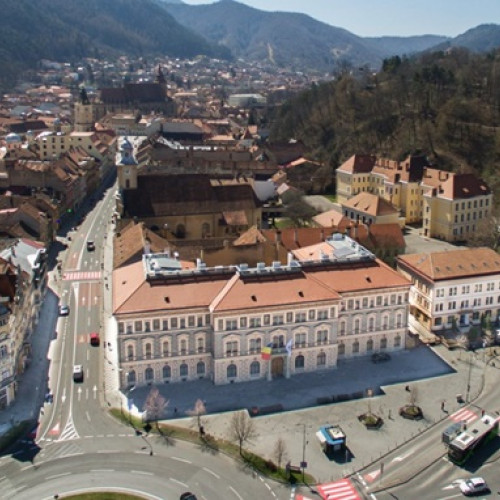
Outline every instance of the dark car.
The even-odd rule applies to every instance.
[[[390,361],[391,357],[388,353],[382,352],[378,352],[380,353],[374,353],[371,358],[372,362],[375,363]]]
[[[185,492],[180,496],[180,500],[197,500],[197,497],[193,494],[189,492]]]
[[[95,245],[94,241],[90,240],[88,240],[86,244],[87,251],[94,251],[95,249]]]

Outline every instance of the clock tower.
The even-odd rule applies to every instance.
[[[137,162],[133,155],[133,147],[129,140],[126,137],[121,146],[120,151],[121,156],[120,160],[117,164],[118,185],[120,190],[127,189],[137,189],[137,169],[138,167]]]

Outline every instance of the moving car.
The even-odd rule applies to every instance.
[[[197,497],[193,494],[189,492],[185,492],[180,496],[180,500],[197,500]]]
[[[99,333],[95,332],[94,332],[90,334],[90,344],[94,346],[99,346],[100,342],[100,340]]]
[[[466,496],[473,495],[479,493],[486,492],[490,491],[484,479],[480,477],[471,478],[467,479],[460,484],[460,489],[462,493]]]
[[[82,365],[74,365],[73,370],[73,378],[74,382],[83,382],[84,376],[83,369]]]
[[[95,245],[94,241],[90,240],[88,240],[86,244],[87,251],[94,251],[95,249]]]
[[[59,316],[68,316],[70,311],[69,306],[67,305],[60,305],[59,308]]]

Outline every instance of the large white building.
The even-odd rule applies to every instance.
[[[412,282],[410,297],[410,324],[418,331],[422,328],[427,332],[437,333],[455,326],[466,333],[472,325],[479,325],[482,318],[488,317],[494,321],[500,318],[500,257],[494,250],[487,248],[469,248],[461,250],[443,252],[403,255],[398,257],[398,270]]]
[[[122,386],[209,378],[216,384],[245,381],[262,378],[270,379],[301,373],[335,368],[339,359],[368,354],[382,350],[399,350],[405,347],[410,283],[351,239],[341,235],[336,235],[324,243],[319,251],[314,247],[303,249],[306,258],[298,261],[291,254],[287,266],[276,263],[269,267],[259,263],[255,269],[245,265],[226,267],[207,268],[200,261],[196,269],[182,270],[179,261],[162,254],[143,255],[143,261],[115,270],[113,278],[113,308],[118,330],[118,342]],[[270,359],[264,359],[261,351],[270,346]],[[318,254],[311,258],[307,252]]]

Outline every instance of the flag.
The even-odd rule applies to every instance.
[[[289,358],[290,356],[291,358],[292,352],[293,339],[291,339],[287,342],[286,346],[286,350]]]
[[[271,356],[273,344],[272,342],[268,344],[267,345],[267,346],[261,349],[261,358],[264,360],[268,360],[272,357]]]

